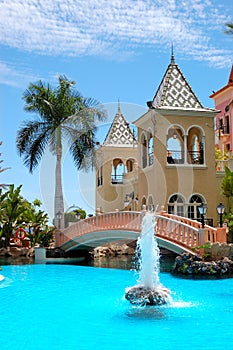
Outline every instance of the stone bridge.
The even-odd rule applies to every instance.
[[[56,241],[56,246],[66,251],[77,249],[85,249],[90,250],[96,247],[119,241],[125,241],[127,242],[137,240],[141,232],[142,226],[142,221],[145,211],[140,212],[126,211],[116,211],[91,217],[73,224],[62,231],[57,231],[55,239]],[[178,254],[185,252],[193,253],[193,248],[203,245],[206,241],[223,243],[226,242],[226,232],[225,228],[214,228],[206,225],[203,229],[200,222],[183,217],[177,216],[165,212],[155,213],[157,220],[155,227],[155,232],[159,247],[167,249]]]

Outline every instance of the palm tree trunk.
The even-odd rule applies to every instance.
[[[62,150],[61,143],[56,149],[56,159],[55,180],[55,191],[54,206],[55,226],[59,229],[64,229],[64,204],[62,186],[61,164],[62,153]]]

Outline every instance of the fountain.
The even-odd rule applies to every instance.
[[[126,289],[125,297],[131,304],[138,305],[161,305],[166,304],[169,300],[170,295],[170,291],[161,284],[159,280],[159,276],[160,262],[159,264],[160,253],[157,242],[154,232],[154,228],[156,224],[156,218],[154,213],[146,213],[143,219],[142,226],[142,231],[141,235],[138,239],[137,244],[135,257],[138,265],[139,275],[138,284],[132,287]]]

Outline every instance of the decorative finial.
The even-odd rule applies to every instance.
[[[174,64],[175,62],[173,48],[173,44],[172,42],[171,49],[171,63]]]
[[[119,115],[121,113],[120,106],[120,102],[118,97],[118,111]]]

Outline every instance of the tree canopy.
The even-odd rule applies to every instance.
[[[60,229],[64,228],[64,204],[63,199],[61,161],[64,141],[68,146],[69,152],[77,169],[83,169],[87,170],[95,165],[95,154],[96,136],[97,128],[96,123],[104,119],[105,114],[96,99],[83,97],[75,88],[75,82],[69,80],[64,76],[60,75],[58,78],[58,84],[54,87],[41,81],[34,84],[32,82],[22,96],[25,102],[24,110],[35,115],[34,120],[25,121],[17,133],[16,143],[19,154],[24,159],[24,163],[29,169],[31,173],[38,165],[47,147],[56,157],[55,182],[54,211],[55,224]],[[57,219],[58,213],[61,213],[61,218]]]

